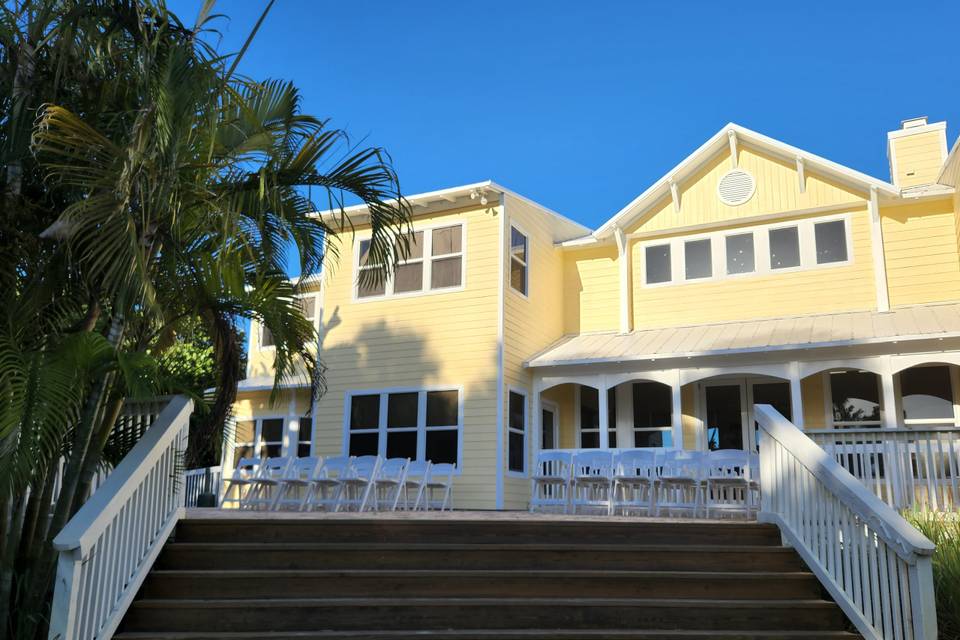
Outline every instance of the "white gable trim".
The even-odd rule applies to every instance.
[[[844,183],[862,190],[868,194],[871,187],[875,187],[879,194],[897,198],[901,193],[894,185],[875,178],[735,124],[731,123],[722,129],[594,232],[594,238],[604,238],[610,236],[615,228],[627,226],[645,213],[663,197],[674,190],[677,183],[693,173],[712,157],[730,146],[733,136],[739,146],[748,145],[793,161],[802,159],[806,168],[827,174]],[[678,200],[674,197],[675,206]]]

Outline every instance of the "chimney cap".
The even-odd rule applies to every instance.
[[[904,130],[927,125],[928,121],[928,116],[919,116],[912,118],[906,119],[901,121],[901,128]]]

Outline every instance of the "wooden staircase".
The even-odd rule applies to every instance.
[[[750,639],[853,638],[841,609],[824,599],[820,585],[792,549],[781,546],[777,528],[753,523],[507,518],[499,514],[470,519],[320,518],[268,519],[242,513],[235,518],[188,518],[178,523],[175,538],[166,545],[115,636],[119,640],[271,639],[275,640],[349,638],[366,640],[415,637],[432,639],[507,638],[675,639],[680,638]]]

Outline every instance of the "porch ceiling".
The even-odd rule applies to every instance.
[[[526,362],[528,368],[683,357],[721,355],[778,350],[820,348],[902,341],[960,337],[960,303],[902,307],[888,312],[866,311],[785,317],[741,322],[733,322],[641,330],[624,334],[613,332],[583,334],[566,337]]]

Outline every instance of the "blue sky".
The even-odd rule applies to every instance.
[[[406,194],[492,179],[595,229],[730,120],[882,179],[888,179],[885,132],[899,127],[899,120],[919,115],[948,121],[951,144],[960,124],[960,91],[955,28],[960,20],[960,2],[590,2],[320,1],[278,0],[240,67],[250,77],[291,79],[303,90],[305,112],[331,119],[333,124],[391,152]],[[231,16],[216,23],[223,34],[222,51],[237,51],[266,1],[221,0],[214,11]],[[176,0],[169,5],[191,23],[200,1]]]

